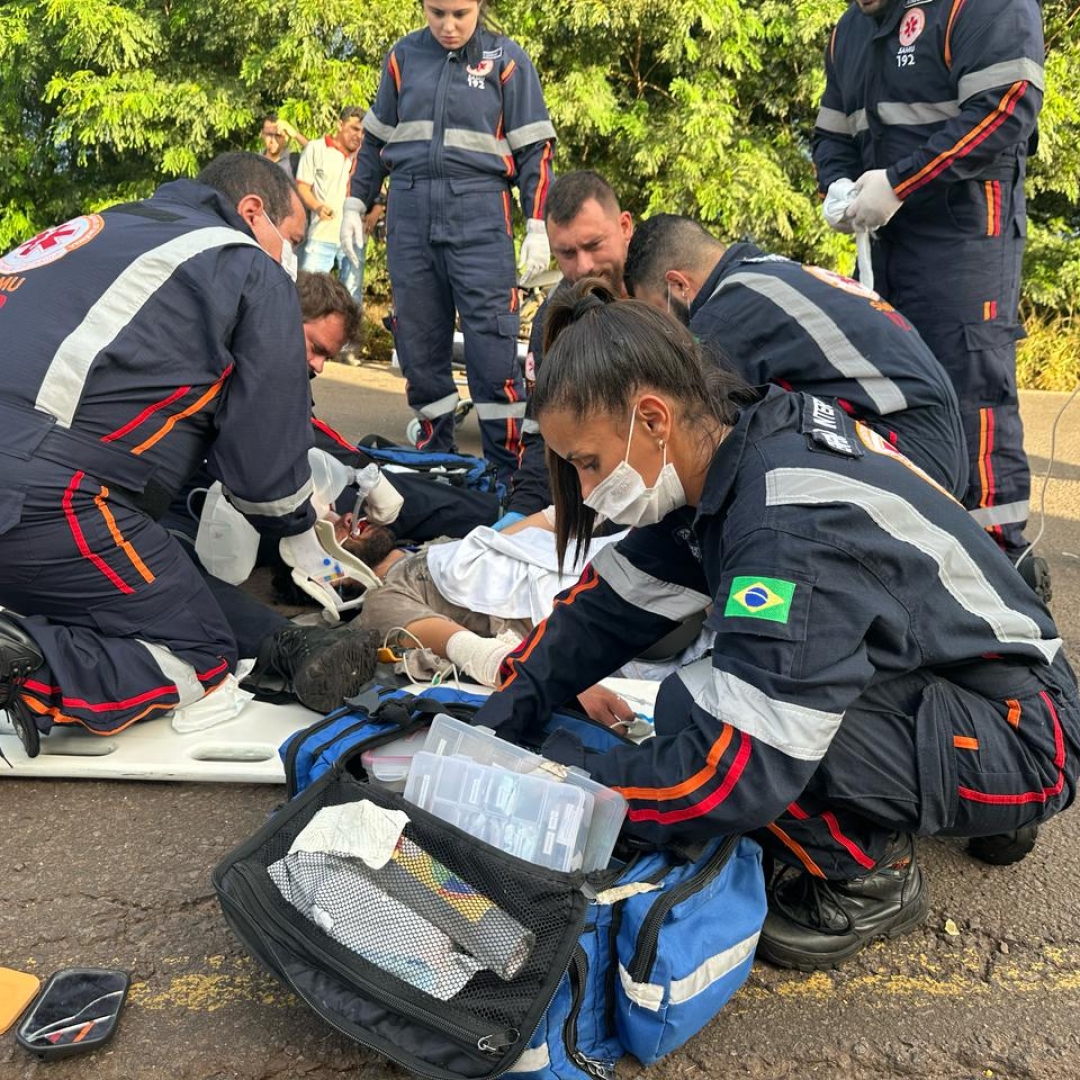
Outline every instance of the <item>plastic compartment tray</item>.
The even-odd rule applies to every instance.
[[[428,729],[423,729],[361,753],[361,763],[374,781],[391,791],[400,792],[404,790],[411,762],[414,755],[425,748],[425,737]]]
[[[446,757],[422,751],[413,757],[404,798],[498,849],[532,863],[560,871],[570,871],[582,868],[586,837],[593,810],[593,797],[582,789],[535,776],[528,776],[495,766],[479,764],[462,757]]]
[[[546,759],[506,741],[488,729],[469,725],[446,714],[439,714],[434,719],[426,737],[424,751],[446,756],[462,756],[482,764],[497,766],[517,773],[536,774],[548,779],[557,779],[556,775],[545,771]],[[627,810],[627,802],[619,793],[593,780],[585,773],[567,769],[563,781],[592,795],[594,802],[592,817],[585,846],[582,868],[587,872],[607,867]],[[561,776],[564,771],[561,766],[555,766]]]

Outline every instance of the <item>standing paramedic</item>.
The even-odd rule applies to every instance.
[[[31,757],[54,724],[80,725],[101,735],[194,702],[215,688],[235,667],[238,651],[226,619],[179,542],[158,523],[173,495],[201,462],[224,484],[232,504],[263,532],[284,538],[283,548],[314,538],[308,451],[312,440],[294,249],[304,238],[305,215],[293,181],[272,161],[248,152],[217,157],[194,179],[165,183],[151,198],[80,217],[41,233],[0,258],[0,274],[18,289],[0,295],[0,366],[0,606],[0,698]],[[356,691],[357,646],[347,636],[324,653],[325,673],[343,695]],[[306,649],[290,650],[297,664]]]
[[[1026,218],[1024,185],[1027,157],[1037,141],[1036,123],[1043,96],[1044,42],[1037,0],[931,0],[856,0],[835,27],[826,55],[826,87],[815,126],[813,154],[822,194],[841,181],[855,181],[857,195],[836,227],[877,230],[874,251],[874,287],[912,321],[952,378],[960,402],[970,461],[969,486],[963,503],[1015,563],[1024,550],[1030,481],[1016,390],[1015,348],[1023,333],[1017,318]],[[1028,555],[1019,566],[1025,578],[1046,600],[1051,593],[1046,561]]]
[[[485,0],[423,0],[427,26],[398,40],[386,57],[377,96],[364,121],[364,135],[342,221],[341,242],[350,257],[358,260],[363,240],[363,217],[390,174],[387,210],[387,256],[396,314],[395,341],[407,384],[408,400],[421,422],[420,446],[435,450],[452,449],[458,393],[451,373],[455,308],[462,324],[469,388],[480,424],[484,455],[506,481],[516,465],[525,406],[524,388],[517,360],[517,337],[520,324],[510,190],[516,184],[528,228],[520,251],[524,280],[548,267],[549,248],[543,220],[555,139],[536,71],[519,45],[483,26]]]
[[[705,359],[686,328],[637,300],[615,301],[606,286],[590,278],[552,301],[545,361],[532,400],[550,454],[559,557],[588,543],[597,515],[632,529],[625,539],[600,551],[575,585],[555,599],[551,615],[503,662],[501,685],[475,717],[510,741],[535,740],[552,711],[653,643],[694,610],[710,605],[713,652],[663,680],[655,703],[655,739],[591,753],[569,731],[557,730],[543,746],[548,757],[584,769],[628,798],[627,832],[648,843],[753,832],[784,867],[768,884],[769,909],[758,954],[782,965],[811,969],[841,963],[874,939],[915,929],[926,915],[930,897],[915,857],[912,834],[975,837],[970,850],[991,862],[1015,861],[1027,848],[1016,841],[1073,802],[1080,752],[1080,707],[1074,678],[1052,618],[991,539],[959,504],[871,430],[825,400],[772,387],[755,401],[743,380]]]

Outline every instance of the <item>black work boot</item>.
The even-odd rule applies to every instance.
[[[35,718],[23,701],[19,690],[29,676],[38,670],[44,662],[43,656],[35,642],[16,620],[0,611],[0,710],[5,710],[22,743],[28,757],[36,757],[40,752],[40,735]]]
[[[1039,830],[1038,825],[1032,825],[1004,833],[972,838],[968,843],[967,850],[973,857],[991,865],[1010,865],[1020,861],[1034,848]]]
[[[345,699],[358,693],[373,676],[377,660],[377,634],[373,631],[362,631],[345,628],[294,626],[280,628],[268,642],[267,668],[282,676],[297,699],[309,709],[325,714],[341,706]]]
[[[836,966],[878,938],[897,936],[917,927],[926,917],[930,899],[915,858],[911,837],[898,834],[876,868],[863,877],[846,881],[828,881],[793,867],[782,867],[767,889],[769,911],[757,946],[757,955],[777,966],[809,971]]]
[[[1029,553],[1017,567],[1018,572],[1028,585],[1047,606],[1052,601],[1052,590],[1050,570],[1045,559]]]

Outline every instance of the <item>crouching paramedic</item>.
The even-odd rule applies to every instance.
[[[656,738],[604,754],[589,753],[565,730],[551,736],[544,752],[620,790],[629,801],[628,830],[646,841],[690,840],[717,834],[754,832],[784,866],[769,884],[769,911],[758,953],[783,965],[811,969],[841,962],[877,937],[902,933],[923,921],[930,898],[915,857],[912,834],[976,837],[991,859],[1008,850],[987,840],[1031,828],[1067,807],[1074,797],[1080,724],[1076,684],[1053,621],[992,540],[955,501],[872,431],[820,399],[773,389],[754,402],[738,379],[701,360],[691,336],[667,316],[636,301],[613,302],[603,285],[578,283],[548,318],[554,342],[535,389],[536,415],[552,459],[559,551],[588,539],[596,514],[635,528],[618,544],[603,550],[502,668],[503,683],[475,719],[513,740],[535,733],[554,708],[628,659],[694,609],[710,603],[714,651],[663,681],[655,707]]]
[[[192,702],[215,688],[236,666],[236,646],[223,613],[179,543],[156,521],[185,479],[203,459],[235,504],[262,532],[303,537],[314,523],[307,452],[312,440],[293,246],[303,240],[305,216],[293,183],[273,162],[240,152],[215,158],[196,179],[166,183],[149,199],[82,216],[37,235],[0,259],[0,274],[19,282],[15,291],[0,294],[3,378],[0,386],[0,605],[0,697],[31,756],[39,750],[39,737],[59,722],[104,734]],[[350,667],[348,645],[336,666]]]

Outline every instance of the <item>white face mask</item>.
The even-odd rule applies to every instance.
[[[282,244],[280,264],[294,283],[297,279],[298,267],[298,259],[291,244],[286,240],[268,216],[264,214],[268,223],[281,240]]]
[[[686,505],[686,495],[674,466],[666,460],[666,446],[662,446],[663,452],[663,464],[655,484],[648,488],[640,473],[629,464],[628,457],[634,430],[633,413],[625,457],[614,470],[597,485],[584,500],[585,505],[612,522],[632,527],[651,525],[659,521],[674,510]]]

